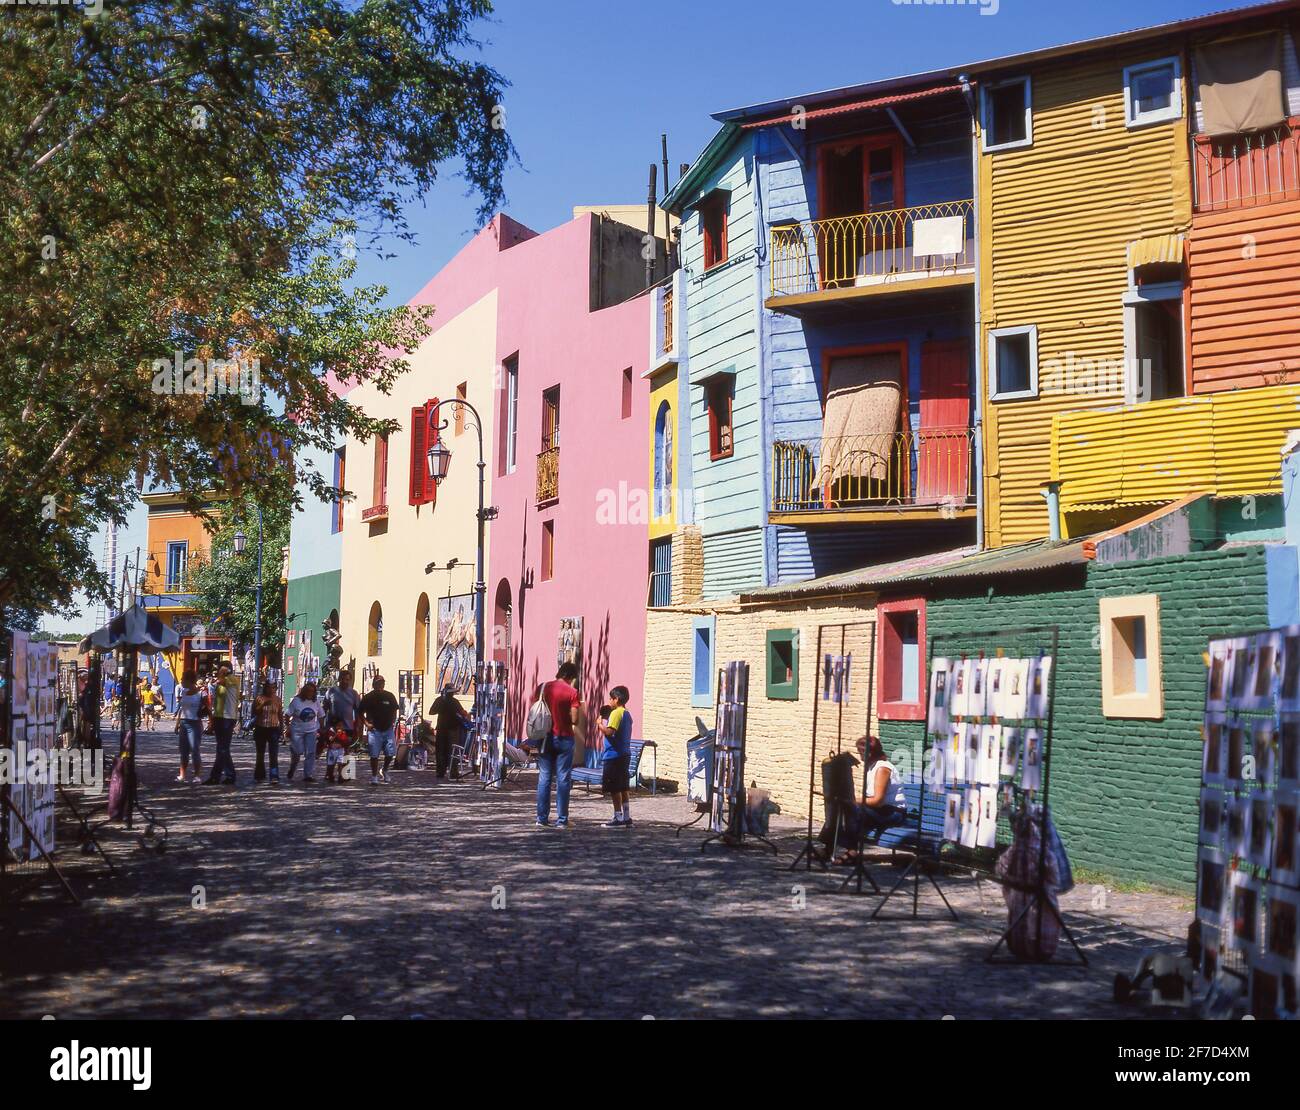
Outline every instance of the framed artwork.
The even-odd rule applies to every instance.
[[[1247,696],[1253,672],[1255,643],[1253,637],[1240,637],[1228,641],[1228,696],[1229,708],[1239,708]]]
[[[1263,920],[1261,883],[1253,876],[1241,870],[1232,871],[1229,884],[1231,915],[1231,927],[1228,934],[1228,948],[1241,952],[1252,961],[1259,953]]]
[[[1268,870],[1272,863],[1273,808],[1271,792],[1256,790],[1248,798],[1250,814],[1248,825],[1245,857],[1254,866],[1264,871]]]
[[[978,793],[979,801],[979,821],[976,840],[976,846],[984,848],[995,848],[997,843],[997,789],[993,786],[981,786]]]
[[[989,661],[987,671],[987,689],[985,711],[988,716],[1000,718],[1005,716],[1006,685],[1005,681],[1008,661],[1007,657],[995,657]]]
[[[1225,782],[1231,785],[1245,785],[1247,765],[1246,760],[1247,752],[1252,752],[1253,739],[1250,735],[1251,723],[1248,719],[1229,717],[1227,724],[1227,737],[1225,767]]]
[[[1223,840],[1224,806],[1225,799],[1222,789],[1207,787],[1201,789],[1200,800],[1200,823],[1199,842],[1203,847],[1221,848]]]
[[[1247,776],[1248,780],[1263,786],[1271,787],[1276,783],[1277,759],[1278,725],[1274,718],[1260,718],[1253,721],[1251,740],[1252,765],[1243,770],[1254,773]]]
[[[1224,850],[1230,858],[1244,858],[1248,847],[1251,810],[1249,797],[1230,794],[1225,796],[1224,813]]]
[[[1002,707],[1004,711],[1002,716],[1011,719],[1023,719],[1027,716],[1028,688],[1030,659],[1009,659],[1004,662],[1003,679],[1005,690]]]
[[[973,660],[963,658],[952,663],[950,674],[950,702],[949,711],[951,716],[960,717],[969,716],[970,690]]]
[[[1249,671],[1239,703],[1239,708],[1254,711],[1274,709],[1274,694],[1279,675],[1278,670],[1283,654],[1283,634],[1279,631],[1269,631],[1251,638],[1248,651]]]
[[[1300,714],[1285,714],[1281,716],[1278,733],[1276,786],[1280,789],[1300,790]]]
[[[994,786],[998,783],[1001,773],[1002,741],[1002,727],[994,724],[986,724],[980,727],[980,755],[978,765],[978,780],[981,784]]]
[[[1280,671],[1279,705],[1283,711],[1300,712],[1300,624],[1281,629],[1282,647],[1282,657]]]
[[[1300,887],[1300,793],[1289,791],[1278,791],[1274,796],[1274,806],[1270,874],[1274,882]]]
[[[986,704],[988,672],[990,660],[982,657],[971,660],[971,680],[969,688],[969,695],[967,716],[974,718],[980,718],[986,716],[988,712]]]
[[[975,787],[967,787],[964,797],[960,842],[964,847],[973,848],[977,846],[980,814],[980,790]]]
[[[949,716],[950,661],[946,658],[935,657],[931,662],[930,693],[928,712],[928,729],[931,734],[938,735],[946,734]]]
[[[1010,779],[1014,779],[1018,768],[1022,738],[1022,729],[1017,726],[1004,726],[1002,728],[1002,750],[1000,770],[1001,777]]]
[[[1050,681],[1053,662],[1052,657],[1046,655],[1029,660],[1027,703],[1025,717],[1039,720],[1046,719],[1049,713]]]
[[[1209,643],[1206,697],[1205,709],[1207,713],[1220,713],[1226,710],[1228,697],[1228,669],[1230,665],[1231,655],[1229,642],[1225,640],[1214,640]]]
[[[964,780],[969,783],[977,783],[981,781],[982,745],[983,726],[969,722],[966,727],[965,736]]]
[[[1202,771],[1203,781],[1208,785],[1224,786],[1226,779],[1227,753],[1226,749],[1227,735],[1227,719],[1224,713],[1207,713],[1202,726],[1203,746],[1203,762]]]
[[[1266,934],[1264,948],[1268,957],[1293,972],[1299,966],[1297,944],[1297,923],[1300,918],[1300,891],[1287,889],[1271,883],[1267,888],[1267,913]]]
[[[1022,789],[1028,791],[1036,791],[1042,788],[1043,729],[1036,727],[1027,727],[1022,731],[1023,745],[1021,784]]]
[[[1222,928],[1226,921],[1225,910],[1227,906],[1229,873],[1225,854],[1217,849],[1201,848],[1198,853],[1198,880],[1196,918],[1205,925],[1215,930]]]
[[[932,794],[939,796],[945,795],[948,778],[945,765],[947,748],[946,742],[937,742],[929,747],[927,757],[930,761],[923,771],[925,781],[929,786]]]
[[[946,797],[944,824],[944,839],[954,843],[959,842],[961,838],[963,807],[963,797],[961,793],[955,792],[949,792]]]
[[[965,778],[965,757],[966,735],[969,726],[961,722],[952,722],[949,726],[944,758],[945,782],[960,783]]]

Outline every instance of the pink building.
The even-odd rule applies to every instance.
[[[646,379],[650,298],[640,293],[645,283],[642,231],[589,214],[516,245],[502,255],[498,291],[497,353],[499,370],[490,493],[500,515],[491,525],[488,594],[492,656],[510,667],[508,730],[517,736],[537,683],[554,676],[563,649],[577,656],[584,699],[595,710],[615,683],[629,687],[633,716],[640,718],[645,654],[645,611],[648,587],[646,473],[649,386]]]

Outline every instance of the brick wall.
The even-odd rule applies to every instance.
[[[817,648],[819,626],[836,626],[834,633],[825,633],[824,653],[854,654],[849,703],[842,707],[826,701],[819,702],[817,734],[819,758],[834,747],[839,733],[847,746],[867,729],[870,631],[875,612],[865,601],[862,607],[838,601],[776,605],[742,609],[734,605],[651,610],[647,615],[647,669],[641,734],[657,741],[659,773],[685,784],[685,741],[696,734],[695,715],[714,725],[715,709],[691,707],[693,618],[712,614],[716,621],[715,666],[739,659],[751,665],[747,738],[746,779],[768,789],[784,814],[807,817],[814,699],[819,696]],[[768,699],[765,691],[766,631],[784,628],[799,628],[799,700]],[[838,624],[867,625],[847,630],[841,652]],[[820,821],[820,799],[814,809]]]
[[[1006,594],[1000,584],[989,599],[987,583],[965,595],[932,596],[927,605],[928,632],[932,637],[945,632],[1058,623],[1060,627],[1051,763],[1051,806],[1072,861],[1115,878],[1138,880],[1188,892],[1194,889],[1206,644],[1210,638],[1261,629],[1267,625],[1264,548],[1251,546],[1126,564],[1089,566],[1081,583],[1058,583],[1036,592]],[[1160,720],[1122,720],[1103,717],[1101,703],[1099,598],[1144,593],[1159,593],[1164,717]],[[886,751],[919,740],[921,724],[885,721],[880,728]]]
[[[671,600],[673,606],[696,602],[702,597],[704,574],[703,542],[700,529],[692,525],[684,525],[673,532],[671,540],[671,563],[672,567]]]

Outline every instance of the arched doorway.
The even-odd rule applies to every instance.
[[[427,594],[422,593],[418,600],[415,615],[414,649],[412,666],[413,670],[424,672],[427,676],[429,669],[430,618],[430,602]]]
[[[507,579],[501,579],[495,593],[493,618],[491,633],[491,658],[495,661],[508,664],[512,633],[512,620],[513,612],[511,588]]]

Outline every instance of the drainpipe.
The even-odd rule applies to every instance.
[[[976,551],[983,551],[985,546],[985,506],[983,432],[984,392],[980,374],[981,356],[983,349],[982,324],[982,242],[977,104],[971,82],[966,74],[959,74],[958,78],[971,118],[971,152],[975,263],[974,274],[973,358],[974,386],[974,465],[977,496],[976,515],[977,536]]]
[[[1060,481],[1048,481],[1040,484],[1040,494],[1046,501],[1049,518],[1049,539],[1053,542],[1058,542],[1062,539],[1060,523]]]

